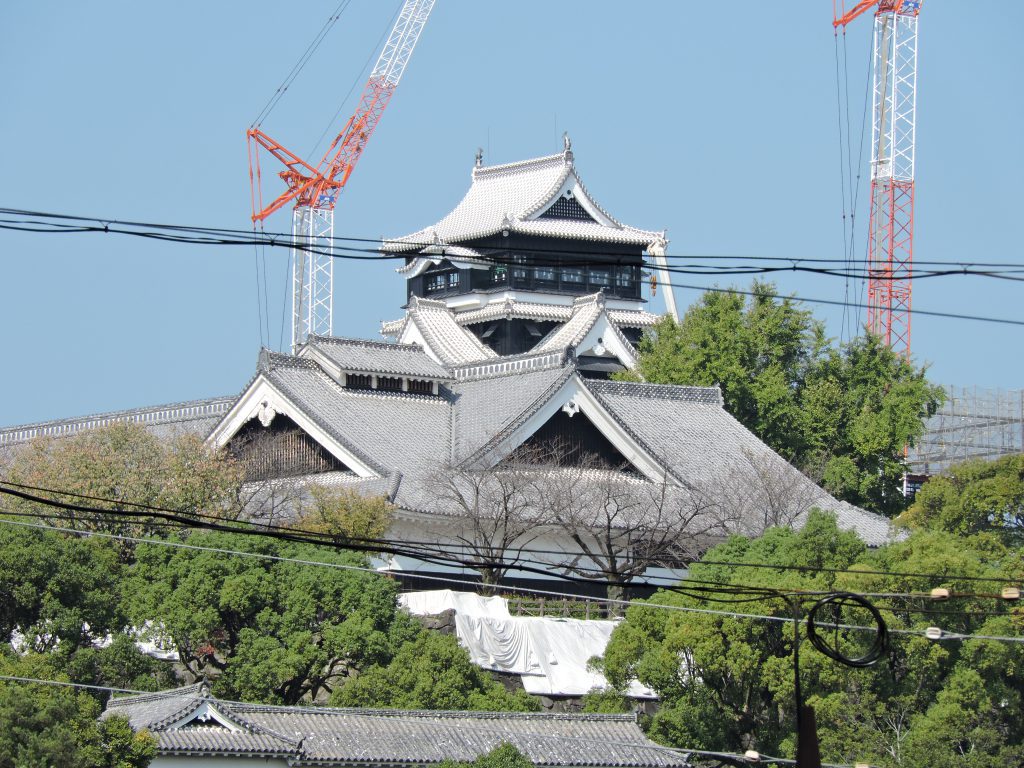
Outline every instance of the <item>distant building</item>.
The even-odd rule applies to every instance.
[[[262,351],[253,379],[237,399],[199,402],[192,422],[213,444],[243,459],[254,482],[297,477],[387,497],[399,510],[390,537],[464,552],[469,535],[465,512],[437,495],[437,477],[465,471],[499,471],[525,452],[559,446],[549,478],[567,477],[597,456],[607,471],[594,475],[594,483],[606,481],[609,473],[634,483],[638,491],[664,486],[675,503],[701,498],[702,512],[693,516],[688,557],[730,531],[755,535],[775,524],[801,525],[812,506],[835,512],[841,527],[855,530],[869,545],[878,546],[890,538],[889,521],[831,497],[796,470],[725,411],[718,388],[671,386],[608,380],[613,372],[636,368],[638,338],[658,319],[647,311],[640,291],[644,251],[664,246],[664,233],[625,226],[600,207],[581,182],[568,144],[558,155],[492,167],[475,164],[468,194],[446,217],[416,233],[384,241],[383,250],[407,257],[398,271],[407,281],[408,301],[404,315],[381,328],[394,343],[311,336],[294,356]],[[539,521],[529,546],[557,559],[574,553],[573,539],[550,521]],[[168,409],[125,413],[124,417],[162,429],[187,427],[188,403]],[[633,504],[614,523],[625,530],[647,513],[646,504]],[[401,555],[388,564],[395,572],[423,572],[424,565]],[[61,431],[60,425],[37,425],[0,434],[24,436]],[[547,577],[519,573],[526,580]]]

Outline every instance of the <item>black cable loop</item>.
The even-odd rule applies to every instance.
[[[854,668],[865,668],[873,665],[887,652],[889,645],[889,636],[887,626],[880,612],[869,600],[854,593],[846,592],[836,592],[817,601],[807,613],[807,637],[811,644],[822,654],[835,661]],[[837,608],[847,602],[854,603],[868,610],[876,624],[875,643],[862,657],[848,657],[826,643],[818,634],[816,626],[816,617],[819,610],[827,606]],[[837,620],[834,624],[838,626]]]

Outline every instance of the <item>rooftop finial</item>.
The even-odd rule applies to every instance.
[[[475,157],[475,167],[479,168],[482,166],[483,154],[483,147],[478,147]]]
[[[571,152],[571,140],[567,131],[563,133],[564,152]]]

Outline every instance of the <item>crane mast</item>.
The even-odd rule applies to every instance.
[[[871,180],[868,258],[868,299],[867,328],[900,355],[909,358],[911,347],[912,262],[914,225],[914,183],[918,18],[922,0],[863,0],[845,14],[835,16],[834,27],[845,26],[875,5],[873,41],[873,90]]]
[[[293,202],[292,347],[294,353],[310,334],[330,335],[332,331],[333,294],[333,261],[334,207],[403,75],[435,0],[405,0],[373,70],[362,92],[356,111],[333,141],[317,167],[312,166],[274,140],[255,125],[248,130],[253,222],[262,221],[284,206]],[[261,187],[260,148],[277,158],[285,167],[279,174],[288,188],[269,204],[263,205]]]

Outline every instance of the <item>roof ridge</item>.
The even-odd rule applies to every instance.
[[[660,399],[711,405],[724,406],[724,402],[719,385],[709,387],[692,385],[660,384],[644,382],[590,380],[589,384],[596,393],[604,392],[611,393],[624,390],[634,390],[634,394],[639,394]]]
[[[512,355],[484,359],[456,365],[451,367],[454,378],[459,382],[473,381],[506,376],[510,374],[534,371],[565,366],[568,361],[567,346],[549,350],[533,351]]]
[[[425,354],[423,346],[413,343],[395,343],[370,339],[363,339],[352,337],[322,336],[310,334],[308,338],[315,339],[314,343],[324,342],[341,346],[355,346],[393,351],[420,352]]]
[[[278,713],[290,713],[320,715],[348,715],[403,718],[419,718],[426,719],[442,717],[456,719],[487,719],[554,720],[606,722],[636,722],[636,716],[632,714],[600,713],[544,712],[515,712],[462,710],[394,709],[355,707],[328,707],[283,705],[233,702],[217,702],[228,705],[230,711]]]
[[[205,683],[200,681],[188,686],[162,691],[152,692],[119,697],[111,697],[108,701],[106,707],[129,705],[154,701],[188,697],[192,697],[201,692]]]
[[[534,169],[559,164],[564,164],[568,167],[572,168],[572,155],[566,156],[567,152],[563,151],[555,154],[506,163],[488,166],[474,166],[472,173],[473,180],[484,177],[507,174],[517,171]]]

